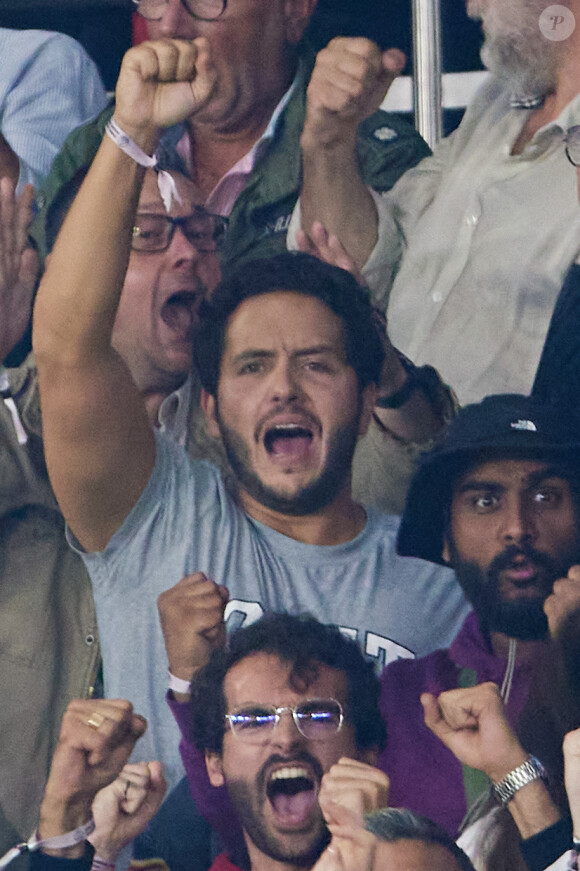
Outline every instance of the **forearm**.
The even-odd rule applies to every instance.
[[[111,334],[129,257],[132,225],[145,170],[105,137],[88,174],[65,220],[37,295],[34,323],[34,342],[39,370],[46,361],[53,360],[61,365],[75,366],[78,361],[98,363],[101,356],[109,357],[111,353]]]
[[[442,381],[436,370],[428,366],[416,367],[404,357],[404,363],[396,350],[389,344],[379,386],[379,394],[375,411],[376,424],[384,429],[386,433],[405,443],[423,444],[435,438],[440,434],[442,427],[452,419],[457,409],[457,403],[453,393]]]
[[[342,143],[327,146],[310,144],[303,133],[302,141],[303,167],[303,182],[300,199],[301,204],[302,228],[310,235],[314,221],[320,221],[329,233],[336,234],[358,267],[363,268],[377,242],[377,213],[373,199],[360,176],[354,141],[350,147]]]
[[[529,838],[561,820],[562,815],[558,807],[554,804],[546,787],[542,780],[536,780],[519,789],[508,804],[508,808],[523,839]]]

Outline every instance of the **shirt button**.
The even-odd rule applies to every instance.
[[[85,644],[86,642],[87,646],[92,646],[95,641],[95,636],[90,633],[86,636],[85,640]]]
[[[466,217],[466,222],[468,226],[475,226],[478,222],[479,218],[477,214],[472,213]]]
[[[432,298],[433,302],[438,303],[442,302],[442,293],[439,291],[434,291],[432,294]]]

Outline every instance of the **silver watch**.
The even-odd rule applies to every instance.
[[[500,781],[493,784],[494,793],[504,807],[513,797],[516,792],[526,785],[538,779],[547,779],[547,772],[540,760],[533,756],[529,756],[525,762],[511,771]]]

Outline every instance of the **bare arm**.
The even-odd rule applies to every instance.
[[[321,221],[329,231],[340,238],[360,269],[366,262],[377,241],[377,216],[374,202],[360,176],[356,152],[356,137],[359,124],[378,109],[391,83],[404,66],[405,59],[401,52],[395,49],[382,53],[376,44],[367,39],[338,37],[318,54],[307,93],[306,117],[300,144],[303,158],[303,184],[301,194],[302,228],[309,234],[315,220]]]
[[[100,551],[123,522],[142,492],[154,466],[155,448],[144,405],[124,363],[111,347],[111,334],[129,257],[131,231],[144,171],[106,136],[62,228],[36,300],[33,339],[39,373],[46,457],[52,484],[66,519],[84,548]],[[154,153],[162,129],[192,114],[206,100],[213,85],[207,41],[199,40],[189,43],[177,40],[142,44],[125,55],[118,83],[115,117],[121,128],[148,154]]]

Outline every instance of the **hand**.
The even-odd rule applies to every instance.
[[[495,782],[502,780],[510,771],[526,761],[527,756],[506,720],[499,691],[495,684],[488,682],[471,688],[452,690],[441,693],[438,698],[425,692],[420,698],[424,709],[425,723],[462,763],[484,772]]]
[[[30,320],[32,300],[38,272],[38,258],[36,252],[29,246],[27,232],[31,222],[33,213],[34,190],[31,185],[26,185],[20,197],[15,197],[15,187],[8,178],[1,178],[0,183],[0,364],[21,338]]]
[[[350,813],[352,821],[364,826],[364,816],[368,812],[388,805],[389,780],[386,774],[375,767],[349,758],[341,758],[323,777],[319,794],[319,803],[328,827],[345,819],[342,814],[337,815],[337,808],[346,809]]]
[[[571,813],[573,822],[573,831],[575,836],[578,836],[580,832],[580,729],[576,729],[565,736],[563,744],[564,763],[565,771],[565,784]]]
[[[42,838],[49,837],[67,832],[86,822],[90,815],[91,804],[97,792],[114,780],[127,761],[138,739],[146,731],[146,720],[133,712],[130,701],[93,699],[71,701],[64,715],[58,743],[54,753],[48,780],[41,807],[39,831]],[[99,726],[88,723],[92,717]]]
[[[554,583],[552,593],[544,602],[544,611],[547,616],[550,634],[553,639],[557,639],[566,620],[571,614],[580,610],[580,565],[575,565],[569,569],[567,577],[558,580]]]
[[[377,838],[354,820],[350,811],[337,805],[334,812],[334,821],[329,827],[332,837],[329,845],[313,867],[312,871],[373,871]]]
[[[156,147],[159,129],[174,125],[193,115],[206,104],[213,92],[218,77],[211,57],[209,41],[203,37],[190,41],[172,39],[145,42],[127,52],[123,60],[116,89],[115,118],[122,129],[148,153]]]
[[[336,37],[318,54],[307,92],[306,118],[301,141],[302,148],[337,145],[341,147],[354,148],[358,125],[378,109],[390,85],[402,70],[405,64],[405,55],[396,48],[382,53],[376,43],[361,37]]]
[[[177,585],[161,594],[158,599],[158,606],[171,674],[189,681],[194,672],[206,664],[213,650],[225,644],[225,634],[224,612],[229,596],[227,588],[210,580],[200,571],[182,579]]]
[[[310,236],[303,229],[297,230],[296,239],[298,250],[316,257],[322,261],[351,273],[361,287],[366,287],[366,282],[355,263],[335,234],[329,234],[321,222],[314,221]]]
[[[120,775],[110,784],[99,791],[95,797],[92,807],[95,829],[88,839],[95,849],[96,855],[114,864],[125,845],[129,843],[142,832],[161,804],[166,788],[160,762],[126,764]]]

